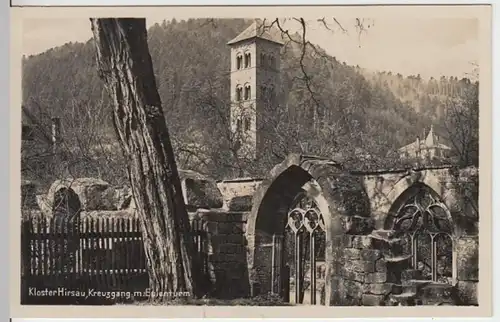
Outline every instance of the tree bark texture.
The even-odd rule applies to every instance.
[[[190,292],[192,296],[199,296],[197,285],[199,263],[196,260],[193,240],[191,236],[189,219],[183,198],[179,176],[171,143],[154,75],[151,57],[148,49],[146,25],[145,19],[129,18],[90,18],[96,48],[98,71],[112,99],[114,126],[127,162],[127,167],[141,225],[150,282],[151,300],[162,300],[165,292]]]

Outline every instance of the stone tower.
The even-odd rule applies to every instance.
[[[266,116],[266,110],[270,110],[278,105],[277,93],[280,87],[280,51],[283,44],[281,34],[275,27],[271,27],[257,18],[248,28],[228,43],[231,49],[231,71],[230,84],[231,104],[230,119],[231,129],[239,146],[238,152],[240,157],[245,158],[258,159],[264,152],[266,144],[270,143],[266,138]]]

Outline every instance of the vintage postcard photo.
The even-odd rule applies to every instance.
[[[16,149],[11,184],[20,201],[12,208],[13,260],[13,305],[20,316],[92,315],[165,317],[180,307],[192,312],[205,312],[222,307],[264,316],[267,308],[280,316],[311,316],[325,312],[323,316],[483,316],[491,314],[491,147],[491,15],[489,6],[383,6],[355,7],[303,7],[13,8],[12,141]]]

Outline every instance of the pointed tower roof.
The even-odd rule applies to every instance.
[[[281,34],[274,25],[269,25],[265,24],[261,19],[254,19],[253,23],[246,29],[241,33],[233,39],[226,44],[230,45],[235,44],[242,41],[247,40],[254,38],[258,38],[262,39],[282,45],[284,44],[282,38]]]
[[[426,146],[430,147],[437,146],[438,144],[438,139],[435,134],[433,129],[433,125],[432,124],[429,132],[425,140],[425,142]]]

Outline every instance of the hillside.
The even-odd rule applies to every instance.
[[[274,136],[281,141],[274,143],[273,156],[259,168],[246,171],[255,174],[267,170],[287,153],[300,151],[328,156],[369,154],[378,157],[384,157],[393,150],[414,140],[436,117],[436,113],[427,113],[415,108],[415,101],[446,93],[432,92],[432,86],[426,85],[426,93],[431,91],[432,95],[412,95],[415,90],[419,93],[419,83],[399,82],[397,86],[389,86],[395,82],[377,75],[367,75],[357,67],[347,65],[326,54],[320,49],[316,51],[309,47],[303,61],[309,84],[299,66],[302,50],[298,44],[289,43],[282,50],[282,92],[285,104],[275,113]],[[239,175],[244,167],[251,167],[250,163],[240,164],[232,154],[233,144],[228,133],[228,118],[230,53],[226,43],[249,25],[249,21],[238,19],[208,21],[200,19],[192,19],[185,21],[172,21],[154,25],[148,30],[149,48],[152,57],[158,88],[180,166],[208,173],[218,178]],[[90,39],[87,43],[70,43],[23,59],[23,103],[35,114],[61,117],[66,146],[69,151],[66,157],[68,163],[77,157],[84,165],[70,173],[77,175],[97,175],[113,182],[124,179],[123,165],[113,131],[108,99],[97,73],[93,45]],[[432,110],[434,105],[424,100],[420,105]]]
[[[432,77],[426,80],[419,75],[410,75],[406,77],[398,73],[394,74],[390,71],[382,72],[371,72],[358,68],[370,83],[379,86],[388,88],[400,101],[410,104],[417,112],[438,120],[440,120],[444,117],[446,108],[446,101],[463,95],[471,85],[471,80],[468,78],[462,78],[442,76],[438,79]]]

